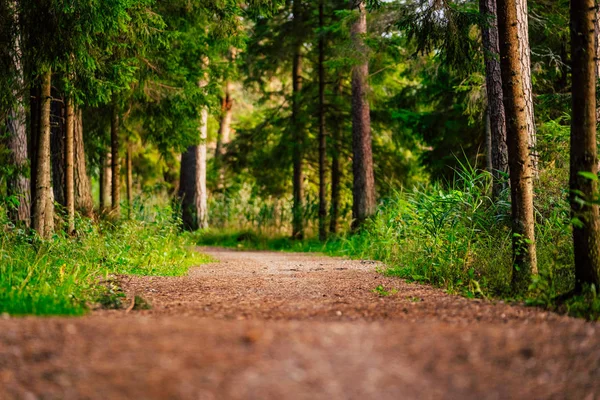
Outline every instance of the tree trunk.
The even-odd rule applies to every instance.
[[[128,218],[131,219],[132,217],[133,198],[132,187],[133,183],[132,170],[132,146],[130,141],[128,140],[127,144],[126,155],[126,188],[128,211],[127,209],[128,214]]]
[[[15,91],[15,103],[9,112],[6,120],[7,134],[7,147],[9,151],[9,163],[14,169],[13,173],[7,178],[7,195],[15,197],[18,201],[18,205],[8,211],[9,217],[14,223],[26,226],[30,226],[31,205],[30,190],[30,182],[27,175],[28,157],[28,146],[26,124],[26,115],[22,96],[18,96],[18,91]],[[23,73],[19,59],[15,59],[14,64],[18,78],[19,90],[23,87]],[[19,48],[17,42],[17,52]]]
[[[35,198],[33,199],[34,207],[32,226],[42,238],[49,238],[52,233],[53,227],[53,205],[51,192],[50,137],[51,79],[52,74],[49,70],[43,74],[40,93],[40,108],[39,129],[37,135],[36,183]]]
[[[55,201],[60,204],[62,208],[66,208],[65,189],[66,174],[65,167],[65,123],[66,119],[65,104],[61,94],[56,90],[52,88],[51,117],[51,155],[52,185],[53,193]]]
[[[207,143],[208,121],[208,109],[204,107],[201,111],[200,132],[200,143],[197,147],[196,165],[197,179],[195,198],[198,220],[198,225],[199,229],[208,229],[208,197],[206,181],[207,165]]]
[[[66,204],[68,233],[71,234],[75,231],[74,218],[75,220],[75,203],[74,180],[74,125],[75,121],[74,114],[74,107],[71,98],[66,98],[66,105],[65,142],[65,191],[64,195]]]
[[[325,35],[323,31],[324,25],[324,0],[319,0],[319,58],[318,63],[319,85],[319,239],[324,242],[327,238],[327,219],[326,176],[326,146],[325,115],[325,70],[324,66],[325,50]]]
[[[596,53],[594,21],[596,16],[594,0],[571,0],[571,12],[572,86],[572,115],[570,149],[570,184],[572,216],[580,222],[573,225],[576,289],[580,290],[584,284],[593,284],[600,289],[600,216],[597,202],[598,194],[598,185],[597,181],[598,167],[596,132]],[[589,175],[582,177],[582,173]]]
[[[233,112],[232,110],[233,104],[233,100],[231,96],[232,88],[232,83],[228,80],[225,84],[225,93],[222,102],[221,117],[217,140],[215,155],[215,164],[219,173],[218,186],[219,190],[223,190],[225,185],[225,172],[223,163],[223,159],[225,154],[225,147],[230,141],[231,124]]]
[[[201,143],[195,146],[190,146],[185,153],[182,154],[180,174],[180,180],[178,196],[181,202],[182,212],[182,220],[184,229],[192,231],[199,229],[206,229],[208,225],[207,192],[206,183],[206,159],[207,153],[206,148],[207,130],[208,110],[204,107],[201,112],[201,117],[199,130]]]
[[[340,160],[343,126],[341,118],[335,118],[336,125],[332,130],[333,135],[332,140],[333,147],[331,154],[332,158],[331,165],[331,200],[330,233],[335,234],[338,232],[338,226],[340,207],[340,200],[341,176]],[[339,93],[341,90],[341,83],[340,85]],[[338,92],[336,92],[336,96],[339,96]]]
[[[365,220],[375,213],[376,201],[372,154],[372,144],[370,120],[370,109],[368,99],[369,84],[368,51],[364,43],[364,37],[367,33],[366,4],[365,0],[353,0],[353,6],[359,10],[359,17],[351,28],[351,36],[356,53],[361,62],[353,68],[352,77],[352,104],[353,160],[353,228],[355,229],[361,226]]]
[[[529,154],[530,154],[534,177],[538,177],[538,164],[537,143],[536,130],[534,112],[534,106],[532,82],[531,77],[531,52],[529,43],[528,20],[528,9],[527,0],[516,0],[516,20],[518,31],[518,35],[522,82],[525,101],[525,105],[527,120]]]
[[[492,160],[492,152],[493,154],[492,145],[492,139],[491,124],[489,112],[489,104],[485,110],[484,114],[485,130],[485,138],[486,160],[486,171],[493,175],[494,171]],[[494,178],[494,184],[496,183]]]
[[[537,273],[536,247],[535,243],[533,197],[533,187],[534,171],[529,150],[529,138],[527,101],[523,83],[522,61],[521,57],[526,52],[519,47],[524,43],[519,40],[519,31],[517,21],[517,0],[498,0],[498,17],[502,76],[507,128],[507,135],[511,188],[514,267],[512,281],[514,289],[520,292],[526,290],[530,282],[531,274]]]
[[[111,189],[111,213],[114,218],[118,219],[120,216],[120,167],[119,146],[120,148],[119,139],[119,126],[120,122],[119,109],[116,99],[115,99],[112,106],[111,125],[111,172],[112,178]]]
[[[91,193],[91,187],[89,177],[87,173],[83,135],[83,130],[82,109],[77,109],[74,115],[74,133],[73,137],[74,143],[74,185],[75,209],[82,215],[89,218],[93,217],[93,201]],[[100,170],[102,178],[103,171],[102,166]]]
[[[111,203],[112,181],[112,159],[110,151],[106,151],[102,159],[101,173],[100,182],[100,210],[102,213],[106,213],[110,211]]]
[[[31,203],[30,214],[31,220],[29,225],[33,226],[33,221],[35,210],[36,189],[37,181],[37,161],[38,157],[40,120],[41,112],[41,89],[40,85],[36,84],[30,89],[30,133],[29,137],[28,150],[30,170],[30,199]]]
[[[486,87],[488,103],[487,113],[490,141],[489,147],[491,170],[493,177],[493,197],[497,198],[503,189],[504,175],[508,173],[508,153],[506,141],[506,120],[503,101],[502,79],[500,61],[496,0],[479,0],[480,13],[486,20],[481,28],[484,53],[486,76]]]
[[[197,165],[197,146],[191,146],[182,154],[180,168],[180,179],[178,195],[181,203],[182,217],[182,221],[184,229],[194,231],[198,229],[197,211],[195,205],[195,190],[197,183],[196,173]]]
[[[302,68],[301,48],[302,46],[302,31],[304,28],[301,0],[293,0],[293,19],[296,42],[293,54],[292,77],[293,90],[292,97],[292,115],[293,169],[293,177],[292,238],[297,239],[303,239],[304,235],[304,230],[303,211],[304,207],[303,202],[304,193],[303,186],[303,158],[304,136],[300,113],[301,112]]]

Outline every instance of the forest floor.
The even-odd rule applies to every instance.
[[[187,277],[122,277],[122,284],[129,298],[139,295],[153,305],[149,310],[98,310],[83,318],[0,318],[0,399],[403,399],[486,399],[547,398],[600,399],[600,325],[535,309],[446,295],[442,290],[386,277],[376,271],[378,264],[368,261],[354,261],[303,254],[240,251],[204,248],[204,252],[220,261],[192,269]]]

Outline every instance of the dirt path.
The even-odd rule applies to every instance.
[[[145,311],[101,311],[84,318],[32,318],[0,320],[0,399],[412,399],[484,399],[547,398],[600,399],[600,326],[532,309],[470,300],[446,295],[438,290],[385,277],[375,272],[376,263],[293,254],[203,249],[221,262],[194,268],[186,278],[126,278],[125,287],[129,296],[138,295],[150,301],[153,307]],[[379,285],[396,294],[380,296],[372,292]]]

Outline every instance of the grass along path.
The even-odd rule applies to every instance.
[[[123,284],[129,296],[141,296],[152,304],[151,310],[116,310],[95,312],[85,318],[17,318],[0,320],[0,398],[87,398],[91,399],[160,398],[196,399],[245,398],[339,399],[356,398],[594,398],[600,396],[600,326],[544,311],[447,295],[441,290],[377,274],[377,264],[304,254],[202,249],[219,262],[191,269],[187,277],[129,277]]]

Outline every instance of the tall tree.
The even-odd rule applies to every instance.
[[[40,111],[38,131],[33,133],[37,136],[37,149],[35,195],[33,199],[33,205],[32,226],[42,238],[49,238],[53,231],[53,224],[54,212],[52,191],[51,187],[50,142],[50,128],[51,86],[52,73],[49,68],[41,75],[40,106]]]
[[[81,107],[75,111],[74,120],[74,133],[73,137],[74,143],[74,175],[75,209],[84,216],[89,217],[93,217],[93,201],[91,193],[91,189],[90,180],[87,172],[83,134],[83,121]],[[101,165],[100,172],[104,171]]]
[[[104,153],[101,158],[100,164],[100,177],[99,182],[100,186],[99,191],[99,195],[100,213],[106,213],[110,211],[111,204],[112,180],[112,171],[111,152],[107,150],[104,150]]]
[[[524,93],[528,139],[529,153],[532,160],[531,162],[534,176],[538,176],[538,166],[537,139],[534,110],[534,106],[533,87],[531,73],[531,53],[529,37],[528,7],[527,0],[516,0],[516,25],[518,32],[518,36],[520,56],[521,80]]]
[[[127,204],[127,209],[128,217],[130,220],[132,216],[133,198],[133,184],[132,161],[132,145],[130,140],[128,138],[126,145],[126,186]]]
[[[327,237],[327,197],[326,166],[326,133],[325,128],[326,123],[325,112],[325,87],[326,83],[325,78],[325,34],[323,30],[325,26],[324,15],[324,0],[319,0],[319,27],[318,52],[319,50],[318,61],[319,89],[319,237],[323,242]]]
[[[111,188],[111,213],[113,217],[118,219],[120,216],[120,158],[119,154],[120,146],[119,130],[120,126],[120,116],[119,105],[115,97],[113,99],[113,103],[111,107],[111,173],[112,177]]]
[[[497,0],[502,77],[507,127],[507,138],[511,186],[513,247],[514,266],[512,280],[514,289],[521,291],[528,287],[531,274],[537,273],[537,264],[534,225],[533,190],[534,168],[530,155],[527,102],[523,81],[522,57],[527,51],[520,47],[524,44],[519,38],[520,32],[517,18],[519,9],[517,0]]]
[[[503,102],[502,79],[501,73],[499,44],[496,0],[479,0],[480,14],[484,19],[481,29],[485,63],[486,81],[487,101],[488,105],[486,122],[487,126],[486,133],[489,132],[489,155],[493,177],[493,194],[496,198],[502,190],[503,174],[508,174],[508,153],[506,141],[506,122]]]
[[[75,112],[72,98],[70,96],[66,98],[66,112],[65,135],[65,194],[64,194],[66,206],[67,218],[67,232],[70,234],[74,232],[75,228],[75,200],[74,177],[74,136]]]
[[[580,290],[583,284],[593,284],[600,289],[600,216],[598,204],[598,175],[596,93],[596,49],[594,24],[596,15],[594,0],[571,0],[570,16],[571,20],[572,82],[572,113],[570,151],[570,183],[572,216],[578,220],[573,227],[576,285],[576,289]]]
[[[303,160],[304,135],[301,117],[302,65],[302,52],[304,21],[303,20],[303,5],[301,0],[293,0],[293,31],[295,43],[293,48],[292,61],[292,132],[293,152],[292,156],[293,160],[293,203],[292,212],[293,216],[292,237],[296,239],[303,239],[304,235],[304,230],[303,211],[304,213]]]
[[[352,73],[352,121],[353,143],[353,228],[358,228],[369,217],[375,213],[376,205],[375,182],[373,168],[372,145],[370,113],[370,108],[368,100],[369,86],[368,80],[369,74],[369,64],[368,49],[363,41],[367,31],[367,13],[365,0],[352,0],[352,7],[358,10],[358,17],[351,27],[351,35],[358,62],[354,67]]]

